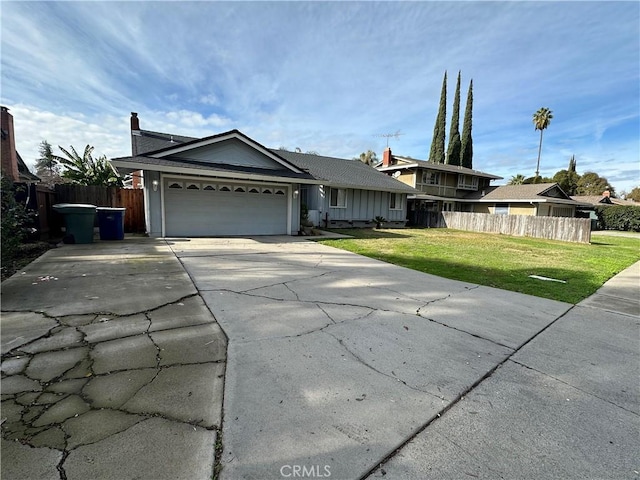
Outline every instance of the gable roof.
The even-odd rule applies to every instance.
[[[16,150],[18,172],[19,174],[19,181],[27,183],[32,182],[38,182],[42,180],[39,177],[31,172],[26,164],[23,160],[18,152]]]
[[[502,179],[502,177],[476,170],[460,166],[445,164],[440,164],[427,161],[392,155],[391,159],[397,163],[384,167],[379,162],[375,167],[377,170],[385,172],[414,168],[422,168],[439,171],[469,175],[491,179]]]
[[[332,157],[328,157],[315,154],[293,152],[282,150],[272,150],[280,156],[302,169],[308,172],[321,183],[334,187],[347,188],[365,188],[370,190],[391,191],[402,193],[416,193],[415,189],[385,174],[358,160],[350,160]]]
[[[146,152],[144,156],[158,158],[167,157],[173,155],[179,156],[179,154],[193,149],[211,145],[233,139],[236,139],[262,153],[286,169],[292,170],[296,173],[302,173],[302,171],[270,150],[244,134],[238,130],[234,129],[229,131],[202,138],[197,138],[181,137],[185,140],[181,142],[171,141],[163,147],[155,150]],[[160,136],[156,133],[156,138]],[[169,135],[172,139],[174,135]]]
[[[235,175],[258,180],[290,179],[300,183],[325,185],[340,188],[349,188],[406,193],[416,193],[415,189],[359,161],[266,148],[237,129],[203,138],[197,138],[143,130],[132,130],[132,138],[134,155],[130,157],[121,157],[111,159],[115,166],[126,171],[145,170],[159,170],[172,173],[212,174],[231,178]],[[216,163],[180,158],[182,152],[227,140],[233,138],[239,140],[280,164],[282,168],[276,170]]]
[[[133,155],[143,155],[149,152],[159,150],[178,144],[186,143],[197,139],[194,137],[190,137],[163,133],[145,130],[137,130],[132,132]]]
[[[612,198],[604,195],[594,195],[589,196],[571,196],[572,199],[582,204],[589,204],[593,206],[602,205],[619,205],[640,206],[640,204],[636,202],[616,198]]]
[[[560,187],[557,183],[543,183],[541,184],[505,185],[488,187],[481,190],[472,192],[464,197],[464,200],[471,200],[479,202],[501,202],[505,203],[514,202],[544,202],[563,203],[576,205],[580,203],[571,199]]]

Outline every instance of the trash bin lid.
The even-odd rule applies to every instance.
[[[97,210],[100,211],[125,211],[126,209],[126,207],[97,207]]]
[[[96,207],[95,205],[87,204],[79,204],[65,203],[61,203],[59,204],[55,204],[51,207],[57,210],[61,210],[73,208],[86,209],[93,209],[95,212]]]

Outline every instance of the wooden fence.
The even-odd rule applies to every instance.
[[[124,231],[128,233],[145,233],[144,197],[143,189],[126,189],[114,187],[94,186],[88,186],[68,184],[60,184],[55,186],[56,203],[82,203],[95,205],[99,207],[126,207]]]
[[[565,217],[549,217],[518,215],[504,215],[458,212],[442,212],[439,221],[439,227],[443,227],[462,230],[492,233],[499,233],[507,235],[535,237],[569,242],[590,243],[591,231],[591,224],[590,219]]]

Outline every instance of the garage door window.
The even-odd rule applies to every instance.
[[[245,187],[241,186],[237,186],[234,188],[234,192],[239,193],[245,193],[246,191]]]
[[[262,193],[265,194],[269,194],[267,195],[273,194],[273,190],[270,188],[262,188]]]
[[[205,184],[203,190],[208,191],[214,191],[216,190],[216,186],[212,184]]]
[[[231,188],[230,187],[226,185],[221,185],[219,191],[224,192],[230,192],[231,190]]]
[[[189,183],[187,187],[188,190],[198,190],[200,189],[199,184],[193,183]]]
[[[249,193],[251,193],[255,194],[260,193],[258,188],[256,187],[253,187],[249,188]]]
[[[285,190],[283,189],[278,188],[276,189],[275,190],[275,195],[285,195]]]
[[[173,189],[182,189],[183,187],[183,186],[182,182],[174,182],[170,183],[168,188]]]

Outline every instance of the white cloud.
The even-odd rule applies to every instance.
[[[450,116],[456,72],[462,70],[463,108],[469,79],[474,78],[474,146],[476,167],[502,175],[524,173],[536,167],[537,139],[530,115],[541,106],[549,106],[556,115],[543,143],[543,173],[565,167],[571,153],[581,154],[606,167],[608,158],[625,165],[638,159],[638,75],[640,7],[632,2],[351,2],[343,3],[325,2],[4,2],[2,6],[2,103],[11,107],[16,119],[21,155],[34,158],[41,138],[62,146],[94,144],[97,152],[115,156],[129,154],[128,116],[131,109],[140,113],[141,128],[202,137],[237,127],[265,145],[316,150],[323,154],[350,157],[373,147],[380,155],[386,141],[373,135],[401,130],[405,135],[390,143],[395,152],[425,159],[428,154],[444,69],[449,70],[448,120]],[[634,174],[626,166],[614,178]]]

